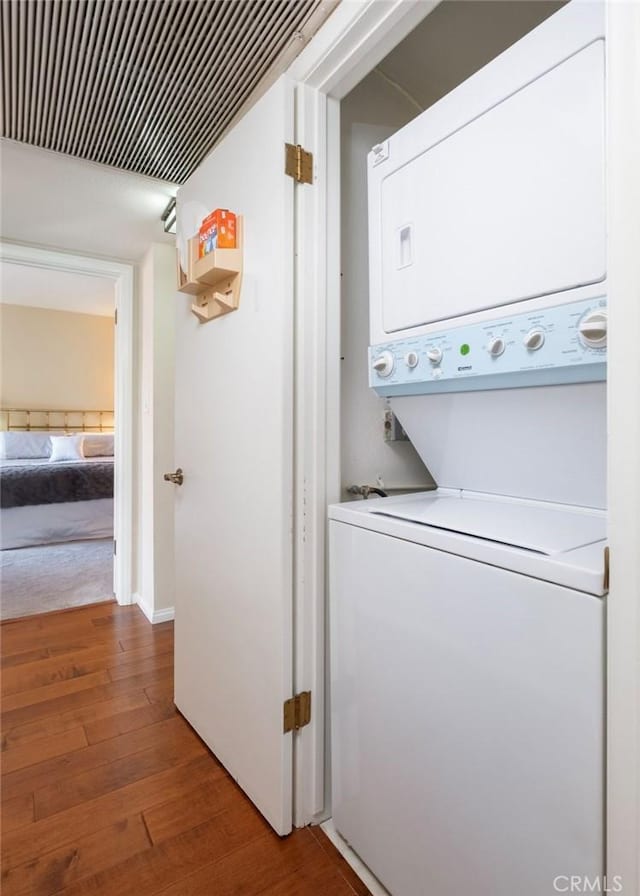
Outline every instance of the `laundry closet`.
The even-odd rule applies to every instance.
[[[605,881],[604,839],[605,675],[604,639],[608,572],[606,474],[607,275],[605,173],[605,29],[603,4],[444,3],[375,69],[342,103],[342,495],[362,494],[367,500],[329,507],[332,833],[396,896],[424,893],[539,896],[569,879]]]

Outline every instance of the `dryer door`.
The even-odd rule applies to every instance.
[[[485,111],[479,115],[468,101],[468,123],[454,130],[457,89],[389,140],[389,158],[381,164],[370,158],[370,210],[379,220],[371,224],[372,338],[443,320],[601,281],[605,276],[604,112],[604,39],[595,41],[505,98],[487,90]],[[469,95],[475,76],[463,85],[462,104]],[[483,85],[487,79],[487,70],[480,73]]]

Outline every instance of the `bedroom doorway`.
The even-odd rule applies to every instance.
[[[3,368],[0,424],[3,454],[2,559],[2,618],[12,618],[110,599],[114,595],[120,604],[132,603],[132,568],[133,290],[133,266],[2,242],[0,252],[3,287]]]

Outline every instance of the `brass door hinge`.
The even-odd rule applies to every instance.
[[[284,702],[283,709],[283,727],[284,733],[291,731],[297,730],[309,724],[311,717],[311,691],[306,691],[298,694]]]
[[[289,176],[293,177],[296,182],[310,184],[313,182],[313,154],[303,149],[301,145],[296,145],[285,143],[285,173]]]
[[[604,548],[604,566],[603,585],[603,589],[607,592],[609,588],[610,570],[610,550],[608,546]]]
[[[114,324],[117,325],[118,319],[118,313],[117,309],[115,309],[114,316]]]

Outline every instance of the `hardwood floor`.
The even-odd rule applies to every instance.
[[[369,893],[318,828],[299,829],[285,839],[278,838],[173,706],[173,624],[150,625],[137,607],[120,607],[112,602],[4,623],[1,628],[2,685],[2,896],[149,896],[156,893],[165,896],[345,896]]]

